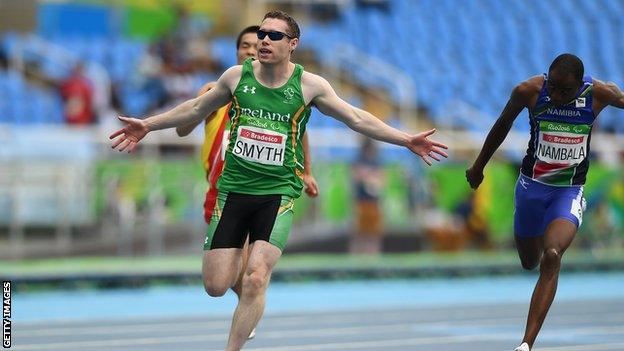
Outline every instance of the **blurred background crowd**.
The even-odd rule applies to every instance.
[[[293,14],[302,27],[301,43],[293,59],[310,71],[328,78],[342,97],[401,129],[414,131],[436,126],[440,140],[450,146],[450,159],[429,169],[406,151],[360,138],[339,122],[314,111],[309,124],[313,170],[321,188],[318,199],[300,198],[296,205],[296,218],[286,252],[348,252],[361,253],[511,249],[512,245],[513,188],[529,135],[526,111],[518,118],[506,143],[486,171],[486,181],[476,193],[469,190],[463,172],[474,157],[516,83],[546,71],[554,56],[568,51],[583,58],[587,74],[624,85],[624,41],[624,3],[618,0],[585,1],[495,0],[355,0],[333,1],[257,0],[167,1],[161,0],[89,1],[1,0],[0,5],[0,258],[9,259],[95,255],[132,256],[200,253],[204,235],[202,205],[206,185],[199,155],[202,130],[180,139],[172,130],[152,134],[135,156],[111,152],[107,135],[118,127],[117,115],[145,116],[162,111],[196,95],[199,88],[236,63],[235,37],[244,26],[259,23],[266,10],[278,7]],[[588,207],[575,247],[584,250],[624,247],[623,112],[609,108],[599,116],[586,192]]]

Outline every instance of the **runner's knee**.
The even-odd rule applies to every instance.
[[[540,262],[540,255],[539,250],[523,250],[519,251],[519,256],[521,263],[522,267],[526,270],[532,270],[536,268],[539,264]]]
[[[245,274],[243,278],[243,294],[252,295],[257,295],[261,293],[266,286],[268,281],[268,275],[266,272],[258,270],[253,270]]]
[[[220,297],[224,295],[230,287],[229,287],[227,283],[223,282],[218,282],[214,281],[204,280],[204,286],[206,293],[212,297]]]
[[[542,270],[553,270],[558,271],[560,267],[561,261],[561,254],[558,249],[552,248],[548,248],[550,249],[546,249],[542,257],[541,266]]]
[[[536,268],[539,263],[539,259],[536,257],[522,257],[521,259],[521,263],[522,267],[526,270],[532,270]]]

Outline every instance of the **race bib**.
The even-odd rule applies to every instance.
[[[587,142],[591,126],[585,125],[579,125],[563,123],[540,121],[540,131],[536,153],[537,158],[542,161],[553,164],[577,165],[587,157]]]
[[[282,166],[284,161],[285,147],[287,136],[278,132],[261,128],[246,126],[238,126],[237,138],[232,151],[233,154],[247,161],[269,165],[275,165]]]

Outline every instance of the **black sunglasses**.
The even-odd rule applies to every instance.
[[[282,40],[284,36],[289,37],[287,38],[292,39],[292,37],[284,33],[277,31],[267,31],[259,30],[258,29],[257,34],[258,39],[262,40],[268,35],[269,39],[272,41],[278,41]]]

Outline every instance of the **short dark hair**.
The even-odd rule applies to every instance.
[[[283,11],[278,10],[274,10],[269,12],[264,15],[263,21],[268,18],[272,18],[284,20],[287,24],[289,33],[285,33],[290,37],[293,38],[300,38],[300,29],[297,23],[294,18],[287,13]]]
[[[557,56],[551,64],[549,68],[549,73],[554,70],[559,70],[564,73],[571,74],[579,81],[583,81],[584,70],[584,66],[582,60],[578,57],[572,54],[567,53]]]
[[[245,34],[252,33],[257,33],[259,30],[259,26],[257,25],[252,25],[254,26],[249,26],[243,29],[238,35],[236,42],[236,49],[238,50],[240,46],[242,38]]]

